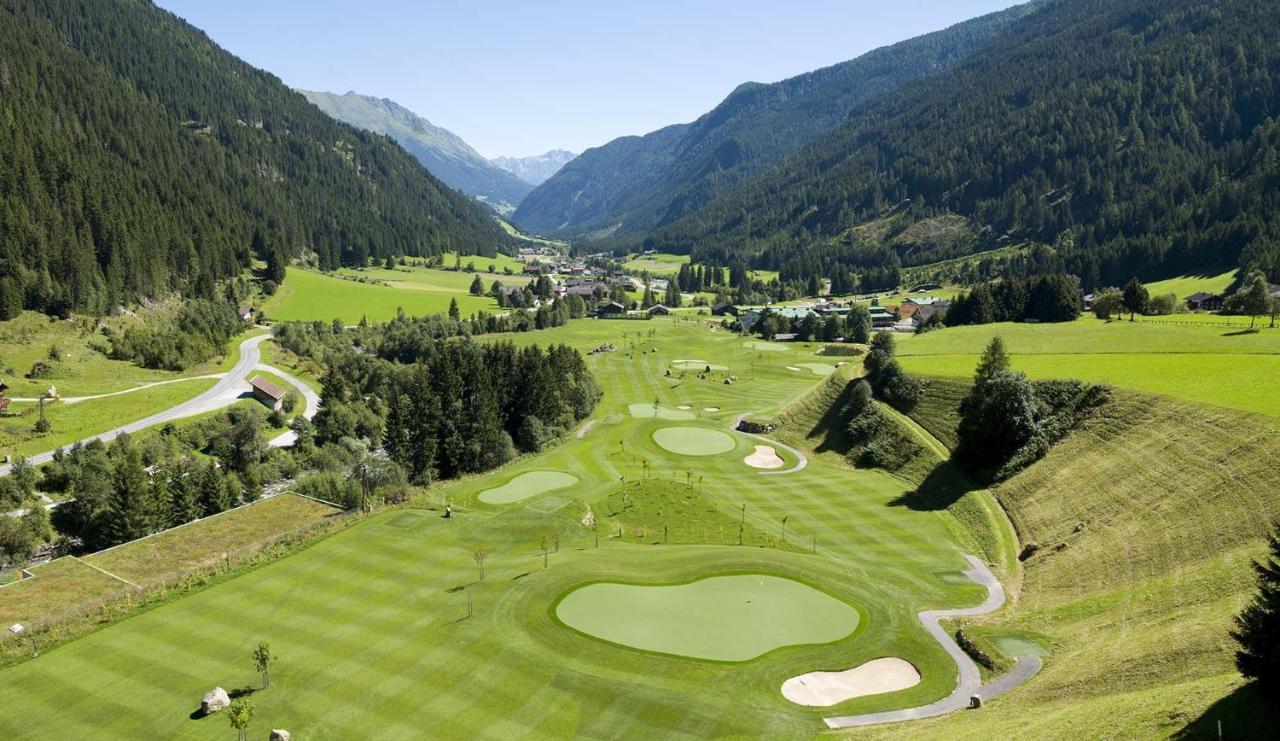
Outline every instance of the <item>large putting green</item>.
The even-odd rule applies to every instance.
[[[708,456],[721,454],[733,450],[737,444],[733,437],[721,431],[700,427],[667,427],[656,430],[653,434],[654,441],[665,450],[682,455],[691,456]]]
[[[480,501],[490,504],[508,504],[531,498],[540,494],[568,487],[578,482],[578,477],[560,471],[537,470],[518,475],[503,485],[486,490],[479,495]]]
[[[747,661],[784,646],[828,643],[850,636],[860,623],[860,614],[854,607],[819,590],[791,579],[757,573],[710,577],[679,585],[642,585],[615,583],[593,583],[570,592],[556,605],[556,615],[565,625],[600,640],[653,652],[716,661]]]

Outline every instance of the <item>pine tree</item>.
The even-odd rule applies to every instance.
[[[122,447],[123,453],[115,463],[111,496],[109,504],[109,535],[113,543],[123,543],[142,537],[152,532],[155,518],[152,487],[142,459],[141,451],[131,444],[125,443]]]
[[[469,291],[472,296],[480,296],[484,294],[484,287],[482,279],[478,273],[473,279]]]
[[[456,298],[451,298],[450,304],[448,310],[448,317],[455,320],[460,320],[460,310]]]
[[[1231,635],[1240,645],[1236,655],[1236,666],[1244,677],[1258,681],[1264,697],[1273,702],[1280,701],[1280,528],[1271,534],[1268,541],[1270,553],[1266,560],[1253,564],[1258,580],[1258,591],[1253,600],[1236,619]]]
[[[974,382],[976,386],[986,383],[998,373],[1010,370],[1010,360],[1001,336],[995,336],[990,341],[984,351],[976,370]]]

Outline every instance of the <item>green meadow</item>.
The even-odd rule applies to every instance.
[[[1213,294],[1223,294],[1235,279],[1237,271],[1233,270],[1221,274],[1210,276],[1192,275],[1182,276],[1154,282],[1145,285],[1152,296],[1174,293],[1180,300],[1196,292],[1205,292]]]
[[[1280,329],[1263,328],[1251,334],[1223,327],[1156,322],[1101,321],[1090,317],[1058,325],[1000,324],[952,328],[920,335],[900,336],[898,344],[901,362],[908,372],[947,377],[970,377],[987,342],[995,335],[1002,336],[1013,358],[1013,367],[1033,378],[1074,378],[1280,417],[1280,395],[1265,391],[1280,374]]]
[[[313,271],[294,268],[289,270],[285,280],[276,293],[263,304],[262,310],[269,319],[279,321],[330,321],[335,318],[347,324],[355,324],[363,318],[376,322],[392,320],[400,309],[413,316],[447,312],[451,301],[456,300],[463,317],[481,311],[498,311],[497,303],[493,298],[470,296],[469,289],[473,274],[423,268],[404,268],[395,270],[375,269],[340,272],[352,277],[358,275],[390,284],[363,283]],[[528,283],[527,277],[499,276],[484,276],[487,285],[496,279],[512,285]]]

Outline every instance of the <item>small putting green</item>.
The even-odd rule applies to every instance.
[[[712,371],[725,371],[729,368],[724,365],[712,363],[702,360],[679,360],[671,362],[671,367],[679,370],[698,371],[705,371],[708,367]]]
[[[541,470],[520,474],[501,486],[486,490],[479,495],[479,501],[490,504],[508,504],[521,501],[543,493],[565,488],[578,482],[578,478],[574,475],[562,472]]]
[[[778,352],[785,351],[789,348],[786,344],[775,342],[760,340],[750,340],[743,343],[744,346],[755,350]]]
[[[664,406],[658,406],[648,403],[634,403],[629,405],[628,410],[631,417],[650,419],[655,418],[674,421],[687,421],[697,418],[692,412],[669,408]]]
[[[665,450],[682,455],[693,456],[708,456],[726,453],[734,449],[737,444],[734,438],[722,431],[699,427],[667,427],[654,431],[653,436],[654,441]]]
[[[680,585],[589,584],[567,593],[556,606],[555,615],[566,625],[591,637],[637,649],[698,659],[735,662],[750,660],[784,646],[830,643],[852,635],[860,623],[860,613],[855,607],[799,581],[770,575],[750,574],[711,577]]]
[[[816,375],[826,377],[834,374],[836,370],[834,365],[822,363],[800,363],[799,367],[807,369]]]

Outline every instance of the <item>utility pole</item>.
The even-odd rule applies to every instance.
[[[745,515],[747,506],[744,502],[741,509],[741,515],[738,538],[738,545],[743,545],[745,524]]]

